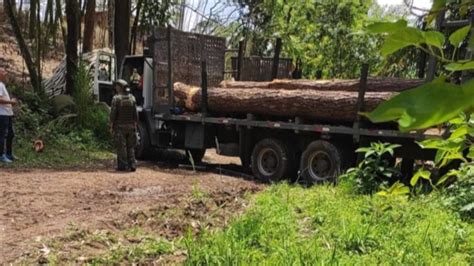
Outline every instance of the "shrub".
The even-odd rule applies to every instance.
[[[388,185],[395,182],[400,176],[400,170],[394,166],[393,157],[394,151],[399,145],[384,143],[371,143],[370,147],[359,148],[356,152],[364,153],[364,158],[360,164],[357,167],[349,169],[341,178],[350,180],[358,193],[367,194],[372,194],[382,189],[386,189]]]
[[[471,164],[463,164],[460,168],[457,174],[457,178],[456,182],[455,182],[445,189],[444,194],[444,201],[447,206],[456,211],[460,213],[461,216],[469,220],[474,220],[474,166],[471,162]]]
[[[78,71],[75,78],[75,91],[73,96],[77,111],[77,124],[79,128],[91,131],[99,141],[101,147],[109,147],[111,143],[111,137],[108,124],[109,110],[101,104],[95,104],[93,99],[91,77],[87,65],[82,62],[78,66]]]

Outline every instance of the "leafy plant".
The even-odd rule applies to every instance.
[[[400,175],[399,169],[394,166],[392,160],[395,149],[401,145],[395,144],[373,142],[370,147],[365,147],[357,149],[355,152],[364,153],[364,158],[357,167],[349,169],[341,178],[346,178],[352,181],[355,185],[357,192],[364,194],[373,194],[381,189],[388,188],[389,184],[394,182]]]
[[[471,164],[463,164],[460,169],[456,171],[457,182],[455,182],[446,188],[444,195],[444,201],[445,205],[458,212],[464,217],[470,220],[474,220],[474,166],[471,162]]]
[[[78,68],[75,79],[75,93],[73,96],[77,111],[77,125],[79,129],[92,131],[95,135],[103,144],[100,146],[107,147],[111,145],[111,138],[108,126],[109,108],[101,104],[95,104],[92,93],[92,81],[88,67],[84,62],[80,62]]]
[[[448,79],[457,71],[474,69],[474,61],[458,59],[459,55],[459,50],[471,29],[469,25],[455,31],[446,39],[442,33],[435,31],[424,31],[408,26],[406,21],[401,20],[393,23],[382,22],[369,25],[368,30],[373,33],[385,33],[385,41],[381,49],[382,54],[386,56],[406,47],[414,46],[434,56],[445,65],[448,76],[442,76],[417,88],[403,92],[378,106],[373,112],[364,114],[373,122],[397,121],[401,130],[406,131],[427,128],[444,123],[456,117],[463,111],[467,111],[474,108],[474,79],[459,85],[449,83]],[[443,51],[446,43],[454,47],[450,57]]]
[[[474,131],[474,115],[468,118],[465,114],[461,114],[460,116],[454,119],[450,120],[449,136],[448,138],[443,138],[429,139],[419,142],[419,145],[423,148],[436,150],[436,154],[434,159],[434,163],[437,168],[440,169],[447,167],[454,161],[462,162],[468,164],[470,160],[474,160],[474,147],[473,143]],[[412,177],[410,182],[412,186],[415,186],[420,178],[427,180],[431,183],[431,172],[426,170],[425,168],[420,168],[416,174]],[[453,169],[440,178],[435,185],[438,186],[442,185],[447,180],[451,177],[458,176],[459,172],[458,170]]]

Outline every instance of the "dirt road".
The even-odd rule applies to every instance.
[[[112,222],[127,216],[132,212],[141,211],[145,212],[151,208],[166,209],[180,207],[184,200],[196,194],[203,193],[230,201],[246,193],[260,191],[264,186],[253,181],[210,173],[197,172],[159,167],[156,163],[141,163],[136,173],[119,173],[105,168],[93,171],[82,171],[78,170],[58,171],[32,170],[20,172],[12,170],[6,171],[1,168],[0,197],[0,264],[17,261],[21,257],[28,256],[33,248],[38,248],[38,240],[62,234],[71,223],[81,227],[91,229],[110,228]],[[163,235],[172,237],[181,233],[178,229],[166,225],[167,229],[163,229]],[[215,160],[215,155],[211,154],[206,157]],[[223,163],[233,162],[224,159]]]

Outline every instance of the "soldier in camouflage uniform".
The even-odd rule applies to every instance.
[[[136,169],[135,150],[134,149],[137,143],[136,130],[138,121],[138,117],[135,97],[129,93],[127,81],[119,79],[114,84],[117,93],[113,98],[111,106],[110,121],[113,132],[115,142],[117,151],[117,171],[135,171]]]

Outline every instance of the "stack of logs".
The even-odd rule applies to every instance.
[[[340,121],[354,121],[357,115],[357,104],[359,85],[359,80],[275,80],[271,82],[225,81],[218,87],[208,89],[208,111],[219,114],[244,114],[251,113],[257,115],[281,117],[298,117],[329,121],[335,120]],[[365,97],[365,111],[370,111],[374,109],[381,103],[394,96],[399,92],[419,86],[423,84],[423,80],[408,80],[393,78],[368,79]],[[174,83],[174,89],[176,104],[191,112],[199,112],[201,103],[201,88],[191,86],[181,83]]]

